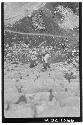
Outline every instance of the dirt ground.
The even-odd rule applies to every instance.
[[[29,118],[48,117],[79,117],[80,115],[80,100],[79,81],[79,73],[73,65],[64,63],[57,63],[51,64],[50,68],[46,71],[42,71],[42,64],[38,64],[35,68],[31,68],[30,69],[29,64],[9,64],[5,63],[4,66],[4,114],[6,118]],[[69,71],[72,71],[76,77],[75,79],[70,79],[70,83],[64,76],[64,73]]]

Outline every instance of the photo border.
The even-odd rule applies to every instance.
[[[2,98],[2,123],[62,123],[69,122],[67,123],[72,122],[82,122],[82,2],[79,2],[79,67],[80,83],[80,117],[53,117],[37,118],[5,118],[4,115],[4,2],[2,2],[1,5],[1,55],[2,59],[1,63],[2,75],[2,86],[1,90]]]

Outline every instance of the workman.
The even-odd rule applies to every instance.
[[[42,59],[43,57],[43,67],[46,71],[48,67],[49,69],[50,67],[49,59],[51,56],[48,52],[47,54],[43,54]]]

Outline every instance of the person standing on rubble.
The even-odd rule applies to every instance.
[[[43,54],[42,59],[43,63],[43,67],[46,71],[48,67],[49,69],[50,67],[49,59],[51,56],[48,52],[47,54]]]

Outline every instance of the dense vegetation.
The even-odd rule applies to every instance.
[[[32,35],[32,36],[27,34],[27,35],[16,33],[11,33],[7,31],[5,31],[4,36],[4,57],[6,61],[13,62],[19,62],[27,63],[31,60],[31,56],[36,56],[38,61],[42,60],[41,59],[42,52],[44,49],[45,53],[50,52],[52,56],[51,61],[53,62],[62,61],[60,62],[66,61],[69,63],[73,61],[75,58],[75,62],[77,60],[79,60],[79,41],[77,38],[78,34],[79,35],[77,27],[72,30],[70,29],[66,30],[59,27],[58,22],[59,21],[63,18],[62,17],[61,13],[57,12],[55,15],[54,13],[58,5],[62,5],[62,6],[70,8],[74,13],[78,15],[78,11],[80,10],[76,9],[79,7],[77,2],[75,5],[70,3],[55,3],[57,4],[51,3],[47,3],[45,7],[41,8],[38,10],[34,11],[31,17],[25,17],[14,24],[12,25],[7,25],[6,24],[5,29],[19,32],[26,33],[34,33],[32,34],[39,33],[48,34],[48,36]],[[58,37],[49,36],[49,34],[58,35]],[[63,36],[64,37],[59,37],[59,36]],[[73,36],[74,33],[74,38]]]

